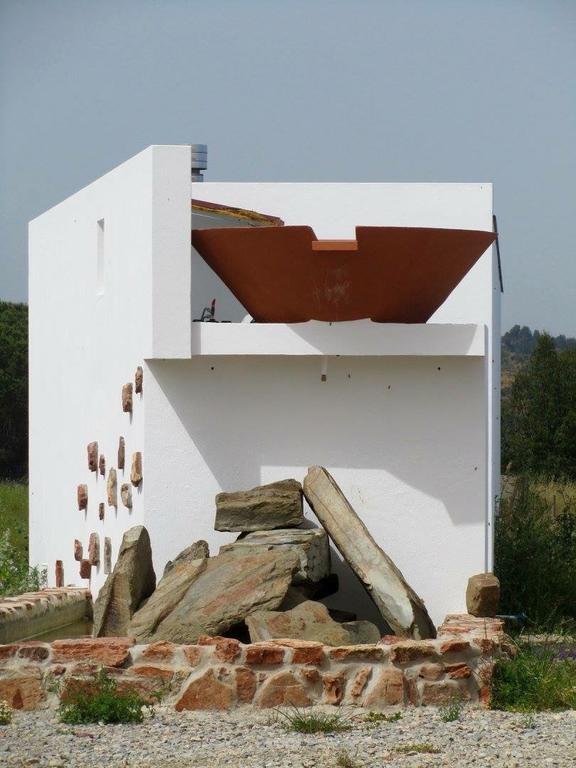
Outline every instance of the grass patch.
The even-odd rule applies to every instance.
[[[46,584],[46,575],[37,568],[29,568],[28,561],[28,486],[22,483],[10,482],[0,482],[0,596],[10,596],[40,589]]]
[[[399,721],[402,717],[402,713],[399,711],[388,715],[384,713],[380,712],[371,711],[366,714],[365,719],[366,722],[374,724],[383,723],[391,723]]]
[[[536,720],[534,714],[528,711],[523,717],[521,721],[521,727],[527,730],[536,728]]]
[[[303,712],[297,708],[293,708],[291,712],[287,712],[277,709],[275,711],[283,726],[287,730],[293,732],[310,734],[319,733],[333,733],[350,729],[350,725],[341,714],[332,714],[308,712]]]
[[[336,760],[336,766],[339,768],[360,768],[360,764],[351,757],[348,752],[344,751],[338,754]]]
[[[28,484],[8,481],[1,481],[0,486],[0,534],[8,529],[11,533],[11,540],[16,551],[27,560],[28,556]]]
[[[102,722],[106,724],[127,723],[141,723],[144,717],[144,709],[150,705],[136,692],[120,693],[117,689],[117,683],[107,674],[105,670],[101,670],[95,678],[94,685],[89,691],[79,691],[72,699],[61,704],[59,709],[60,721],[69,724],[85,724]]]
[[[405,754],[415,753],[428,754],[438,754],[442,751],[431,744],[427,742],[421,743],[407,744],[395,747],[394,751]]]
[[[554,645],[535,645],[519,643],[515,658],[498,660],[495,667],[492,685],[492,709],[523,712],[556,711],[576,709],[576,660],[569,658],[558,658]]]
[[[460,719],[462,711],[462,704],[461,700],[455,698],[446,705],[440,708],[440,717],[443,722],[453,722]]]

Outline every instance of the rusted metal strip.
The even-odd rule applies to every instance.
[[[356,227],[356,241],[318,241],[310,226],[270,226],[193,230],[193,245],[256,321],[293,323],[314,320],[333,322],[370,318],[376,322],[425,323],[497,237],[494,232],[432,228],[382,227]]]

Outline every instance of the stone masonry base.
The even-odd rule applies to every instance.
[[[467,615],[450,615],[439,629],[437,640],[409,641],[386,635],[378,645],[331,647],[308,641],[280,640],[244,645],[233,639],[202,637],[196,645],[176,645],[166,642],[138,646],[129,638],[75,639],[54,641],[50,644],[32,641],[0,646],[0,697],[13,707],[28,710],[56,705],[80,690],[91,691],[97,671],[103,667],[117,680],[119,690],[138,690],[149,702],[156,702],[159,693],[162,703],[174,706],[176,710],[225,710],[244,705],[266,708],[288,705],[304,707],[316,704],[349,705],[375,709],[408,705],[442,705],[456,698],[485,704],[489,701],[491,677],[495,658],[506,649],[506,640],[500,620],[475,618]]]

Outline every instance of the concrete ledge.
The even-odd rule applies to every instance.
[[[178,710],[226,710],[244,705],[266,708],[289,705],[303,707],[318,704],[343,705],[379,709],[404,706],[443,705],[455,698],[485,704],[489,701],[492,672],[495,658],[506,651],[507,644],[500,620],[451,615],[439,629],[437,640],[405,641],[389,635],[376,645],[331,647],[308,641],[280,640],[244,645],[233,639],[204,637],[195,645],[177,645],[167,642],[136,646],[131,638],[71,639],[49,643],[31,642],[0,646],[0,697],[16,708],[28,709],[55,706],[62,700],[68,700],[79,690],[92,690],[95,675],[102,666],[116,679],[120,690],[135,690],[152,702],[157,694],[162,694],[162,701]]]
[[[83,588],[66,587],[47,589],[37,592],[26,593],[13,597],[0,598],[0,643],[10,643],[14,641],[33,637],[68,625],[78,621],[91,614],[91,596],[89,591]]]
[[[258,323],[192,323],[192,356],[203,355],[230,355],[337,356],[464,356],[483,357],[485,353],[485,329],[484,325],[458,324],[386,324],[363,320],[349,322],[329,323],[314,321],[292,324]]]

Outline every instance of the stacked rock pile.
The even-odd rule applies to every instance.
[[[146,529],[140,525],[126,532],[116,565],[96,599],[94,614],[94,636],[132,636],[140,643],[158,642],[195,643],[202,635],[217,636],[227,635],[252,642],[281,638],[308,640],[334,646],[378,643],[381,633],[373,623],[340,612],[333,614],[319,600],[338,591],[338,579],[331,571],[329,536],[361,581],[390,629],[399,636],[420,639],[435,637],[435,629],[422,602],[387,555],[377,545],[329,473],[321,467],[310,468],[303,485],[291,478],[245,491],[219,494],[216,498],[215,530],[239,533],[237,541],[222,546],[218,554],[211,557],[206,541],[195,542],[167,564],[157,586],[153,567],[150,541]],[[303,515],[304,495],[322,526],[314,527]]]

